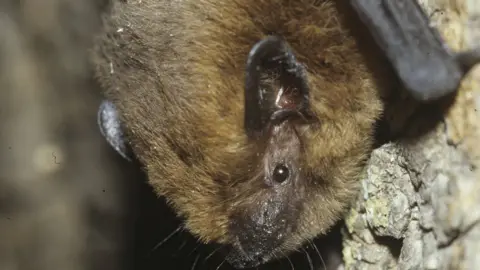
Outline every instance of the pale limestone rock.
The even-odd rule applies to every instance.
[[[362,188],[357,200],[346,217],[346,227],[344,231],[344,251],[345,269],[477,269],[480,265],[480,187],[480,172],[478,168],[480,161],[480,127],[479,109],[480,101],[480,75],[479,68],[475,68],[465,79],[453,106],[434,130],[414,141],[387,144],[374,151],[362,181]],[[480,0],[425,0],[420,2],[431,17],[432,24],[439,29],[449,46],[455,51],[468,49],[480,45]]]

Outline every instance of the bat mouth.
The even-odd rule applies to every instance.
[[[232,266],[237,269],[241,269],[257,267],[261,265],[265,264],[271,261],[274,257],[275,252],[272,250],[252,249],[247,251],[240,245],[238,239],[234,244],[230,245],[225,248],[225,260]]]

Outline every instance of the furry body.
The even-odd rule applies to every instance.
[[[294,224],[280,243],[270,251],[275,256],[299,247],[305,241],[325,232],[338,220],[356,192],[358,179],[372,146],[374,125],[382,110],[378,81],[368,64],[348,26],[352,19],[341,11],[344,7],[343,1],[233,0],[224,1],[202,0],[144,0],[125,3],[116,3],[106,20],[105,33],[97,40],[93,58],[97,68],[97,76],[105,89],[105,96],[117,106],[124,129],[135,154],[146,170],[151,184],[159,195],[165,196],[180,216],[185,217],[185,226],[203,241],[233,244],[240,233],[230,227],[237,215],[250,215],[265,205],[264,213],[268,212],[268,202],[274,192],[277,200],[296,202],[295,212],[285,215],[287,222]],[[266,36],[273,34],[283,37],[290,46],[298,61],[305,66],[307,83],[310,90],[310,109],[316,120],[308,125],[292,125],[280,130],[280,136],[264,140],[251,140],[244,131],[244,84],[246,59],[253,45]],[[280,194],[260,180],[267,151],[279,151],[282,138],[292,145],[292,139],[286,135],[291,129],[297,142],[294,152],[296,164],[301,174],[295,183]]]

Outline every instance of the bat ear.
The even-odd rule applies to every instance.
[[[129,161],[132,161],[133,155],[130,147],[126,141],[122,130],[117,111],[113,103],[109,101],[105,100],[101,103],[98,111],[97,120],[100,130],[102,134],[107,141],[121,156]]]
[[[261,135],[267,126],[287,119],[291,116],[306,115],[309,103],[309,91],[304,68],[296,59],[291,49],[285,41],[279,37],[275,36],[268,36],[257,43],[253,46],[249,53],[246,66],[245,81],[244,127],[245,131],[249,137],[257,137]]]

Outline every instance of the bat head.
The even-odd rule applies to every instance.
[[[237,268],[253,267],[288,254],[318,235],[326,233],[338,220],[357,190],[356,184],[370,148],[370,134],[373,129],[374,116],[378,109],[378,104],[368,105],[355,93],[363,94],[365,84],[358,85],[348,84],[351,89],[361,89],[353,93],[343,110],[363,121],[335,117],[329,110],[335,112],[336,108],[321,107],[323,91],[331,91],[336,99],[335,85],[312,77],[304,65],[297,60],[294,52],[284,39],[276,36],[268,36],[252,46],[246,59],[243,112],[243,133],[247,147],[238,148],[227,165],[234,169],[221,176],[215,176],[216,172],[206,171],[202,179],[180,179],[174,183],[163,183],[170,186],[166,195],[176,209],[185,219],[186,228],[203,240],[214,241],[222,245],[227,261]],[[120,128],[114,106],[102,106],[103,113],[99,113],[99,123],[108,141],[124,156],[131,157],[120,132],[113,131]],[[191,181],[196,181],[195,191],[186,189],[184,181],[189,181],[188,187],[194,187]],[[213,219],[222,220],[215,229],[205,224],[213,224]],[[202,160],[196,168],[204,168],[207,161]],[[207,205],[213,206],[215,210],[205,210]],[[311,99],[312,92],[316,95],[314,103]]]
[[[231,248],[226,260],[238,267],[251,267],[268,260],[280,248],[296,229],[305,199],[307,173],[303,167],[303,146],[299,130],[308,125],[315,118],[309,110],[309,90],[306,80],[304,67],[296,61],[294,54],[283,40],[272,35],[257,43],[251,50],[248,57],[245,78],[244,129],[250,141],[258,147],[258,157],[253,164],[249,179],[234,187],[234,194],[250,194],[246,197],[238,200],[230,215]],[[258,187],[254,193],[251,189],[252,181]]]

